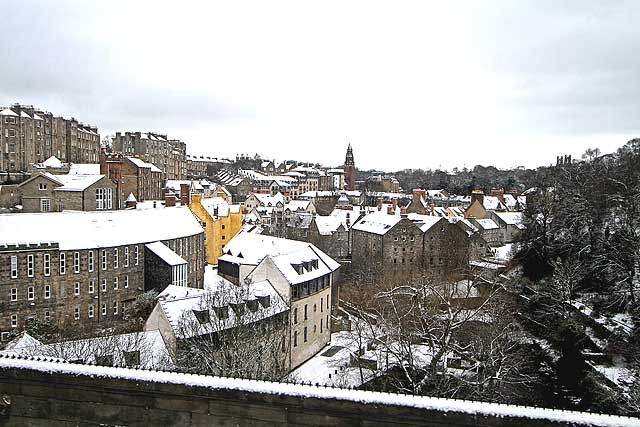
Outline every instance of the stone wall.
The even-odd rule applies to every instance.
[[[92,425],[161,426],[382,426],[482,426],[486,427],[547,426],[637,426],[638,420],[629,418],[475,402],[396,395],[362,391],[181,374],[41,361],[0,358],[0,426],[61,426]]]

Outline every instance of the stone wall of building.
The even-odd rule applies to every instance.
[[[0,359],[0,424],[7,427],[20,426],[39,426],[62,427],[81,425],[174,426],[383,426],[398,425],[402,426],[461,427],[471,426],[500,427],[637,426],[638,419],[604,415],[455,400],[439,399],[340,389],[171,373],[26,360]]]

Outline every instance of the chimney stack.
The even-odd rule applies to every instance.
[[[170,192],[165,194],[165,207],[174,207],[176,203],[176,199],[174,194]]]
[[[391,206],[387,206],[387,214],[389,215],[393,215],[394,213],[393,207]]]
[[[382,204],[383,200],[380,196],[377,200],[377,210],[380,211],[382,210]]]
[[[186,206],[189,205],[190,201],[190,185],[185,183],[181,183],[180,186],[180,202],[182,206]]]
[[[408,217],[407,210],[405,207],[402,207],[400,211],[400,214],[401,218],[406,218]]]
[[[496,197],[501,201],[499,202],[504,203],[504,189],[502,188],[498,189],[494,188],[491,191],[491,195]]]
[[[392,199],[392,203],[394,214],[397,208],[397,198],[395,197],[393,198]]]
[[[482,190],[478,189],[474,190],[473,189],[471,196],[471,204],[473,204],[475,200],[478,200],[481,205],[483,205],[484,197],[484,193]]]

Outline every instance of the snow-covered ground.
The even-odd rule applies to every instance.
[[[601,315],[599,316],[594,316],[592,308],[579,301],[573,301],[571,305],[587,316],[591,317],[596,322],[600,324],[610,331],[613,332],[621,332],[628,335],[632,332],[634,325],[630,315],[623,313],[619,313],[610,318],[605,317]]]

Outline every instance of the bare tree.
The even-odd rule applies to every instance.
[[[253,298],[248,285],[242,285],[218,291],[208,291],[194,308],[184,312],[178,323],[178,335],[177,356],[178,364],[181,368],[190,372],[255,379],[272,380],[281,379],[288,371],[289,340],[287,327],[288,309],[282,299],[270,297]]]

